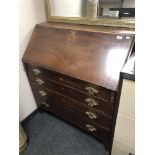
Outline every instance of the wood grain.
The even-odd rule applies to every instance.
[[[51,102],[51,107],[47,108],[43,106],[39,107],[42,108],[44,110],[48,111],[53,114],[66,121],[71,123],[76,126],[82,129],[88,133],[94,136],[98,139],[102,141],[103,142],[106,149],[107,150],[109,151],[110,149],[110,144],[109,146],[110,140],[110,132],[104,128],[99,125],[92,123],[92,121],[87,120],[82,117],[81,116],[76,114],[71,110],[66,107],[62,106],[61,105],[54,102]],[[93,125],[96,129],[96,131],[94,132],[89,131],[87,127],[85,126],[88,124]],[[35,101],[37,101],[39,105],[40,104],[44,101],[39,99],[38,99]],[[50,104],[49,101],[48,103]]]
[[[134,47],[134,32],[130,31],[124,31],[96,26],[80,25],[57,23],[44,23],[36,25],[36,26],[33,32],[29,43],[22,60],[23,60],[24,66],[26,72],[38,107],[51,113],[71,123],[93,135],[103,141],[105,148],[111,153],[115,124],[119,105],[120,91],[121,87],[120,72]],[[85,100],[89,97],[98,102],[98,106],[92,107],[88,106]],[[92,95],[86,89],[87,86],[93,87],[94,89],[98,90],[96,94]],[[86,126],[88,124],[92,125],[97,129],[95,132],[91,132]],[[92,120],[85,112],[90,112],[96,115],[98,117]],[[41,85],[37,84],[36,79],[41,79],[44,83]],[[37,75],[34,75],[33,69],[37,69],[41,72]],[[38,93],[41,89],[46,95],[42,96]]]
[[[130,35],[119,34],[118,38],[118,34],[108,33],[103,33],[96,32],[71,30],[67,29],[62,29],[54,27],[51,28],[48,26],[37,25],[35,29],[35,33],[33,37],[33,45],[30,40],[29,49],[28,47],[26,51],[24,56],[23,61],[38,65],[51,70],[59,72],[78,79],[99,85],[111,90],[117,91],[119,79],[120,70],[121,70],[127,58],[131,48],[133,46],[134,36],[130,34]],[[83,27],[83,25],[79,25],[79,27]],[[130,39],[126,39],[127,36]],[[123,39],[116,39],[121,38]]]

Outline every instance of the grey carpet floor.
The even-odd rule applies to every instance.
[[[108,155],[108,153],[106,152],[102,143],[94,138],[88,134],[77,128],[47,113],[43,112],[44,113],[36,113],[34,117],[28,121],[23,124],[23,127],[28,137],[28,145],[26,149],[21,155]]]

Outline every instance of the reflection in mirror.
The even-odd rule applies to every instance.
[[[134,18],[135,16],[135,0],[99,0],[99,12],[98,16],[101,17],[108,17],[125,18],[132,18],[130,17]]]
[[[97,17],[98,4],[98,0],[50,0],[51,12],[51,16],[57,16],[74,17],[83,17],[90,16],[92,14],[90,10],[92,6],[95,15],[94,17]]]
[[[131,18],[135,17],[135,0],[50,0],[51,14],[51,16],[71,17],[81,17],[100,18],[104,17],[113,18]]]

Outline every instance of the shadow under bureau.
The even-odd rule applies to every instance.
[[[56,23],[44,23],[36,25],[36,26],[33,32],[29,43],[24,55],[23,60],[24,67],[26,72],[38,107],[51,113],[65,120],[86,131],[98,139],[102,141],[107,151],[111,152],[113,137],[118,107],[118,101],[117,103],[118,94],[119,78],[120,72],[123,66],[131,52],[134,45],[134,35],[130,31],[112,30],[100,27],[94,26],[79,25]]]

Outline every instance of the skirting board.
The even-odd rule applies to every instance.
[[[36,109],[31,113],[24,119],[20,122],[22,126],[24,124],[33,118],[39,111],[38,107],[37,109]]]

